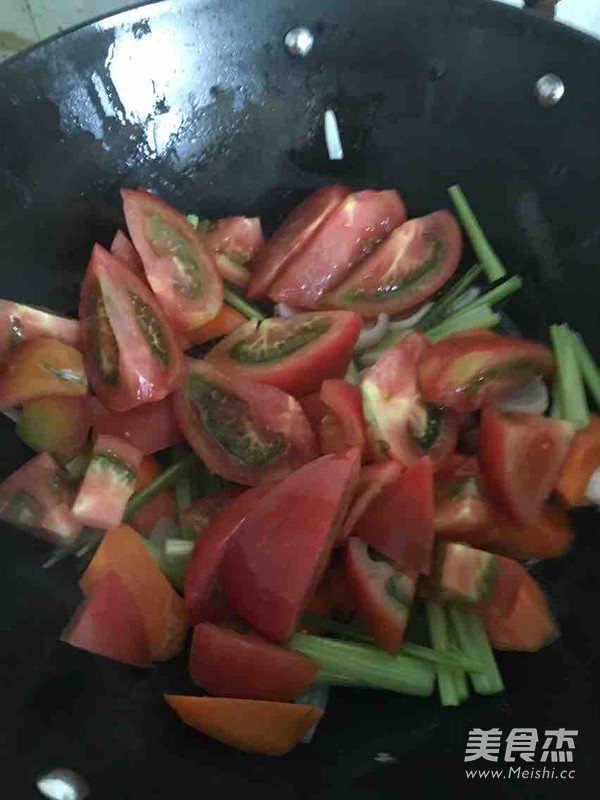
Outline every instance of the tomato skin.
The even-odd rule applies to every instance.
[[[42,453],[29,460],[3,481],[0,485],[0,518],[11,525],[21,528],[51,543],[63,545],[73,541],[81,530],[81,526],[70,511],[74,493],[67,482],[65,473],[48,453]]]
[[[209,225],[209,229],[203,238],[206,245],[214,255],[218,270],[223,279],[242,287],[247,286],[250,280],[250,273],[245,266],[250,260],[258,254],[264,245],[264,239],[260,219],[237,216],[220,219]]]
[[[173,489],[169,487],[142,506],[129,520],[131,527],[145,537],[149,537],[160,520],[171,520],[175,523],[177,516],[175,497]],[[147,454],[140,462],[137,471],[137,477],[134,492],[139,491],[163,472],[163,469],[155,458]]]
[[[247,485],[259,485],[277,480],[317,456],[317,447],[314,435],[300,405],[289,395],[274,387],[226,375],[205,361],[188,359],[188,374],[181,389],[174,396],[175,413],[182,433],[190,445],[211,470],[231,481]],[[230,425],[246,423],[251,431],[249,435],[246,428],[234,436],[238,442],[243,435],[245,441],[251,436],[251,444],[258,436],[255,431],[261,431],[263,448],[252,464],[253,450],[243,462],[240,454],[228,449],[235,445]],[[196,379],[201,381],[201,387],[215,387],[220,394],[214,410],[209,404],[213,402],[200,397],[202,408],[214,420],[212,432],[197,410],[200,406],[192,400]],[[217,417],[224,410],[229,416],[222,425]],[[234,404],[230,412],[226,405],[227,401]]]
[[[102,576],[61,634],[61,640],[75,647],[127,664],[140,667],[150,667],[151,663],[148,638],[143,619],[133,596],[119,575],[113,571],[108,571]]]
[[[301,468],[283,480],[268,493],[246,518],[227,548],[222,567],[222,583],[225,594],[235,611],[261,633],[278,642],[285,642],[294,630],[307,600],[312,594],[324,570],[339,527],[345,515],[358,479],[359,467],[359,451],[354,448],[343,453],[324,456]]]
[[[365,457],[367,446],[367,439],[366,426],[363,413],[360,389],[344,380],[336,379],[324,380],[321,386],[320,399],[328,409],[321,421],[320,428],[320,439],[321,449],[324,454],[336,452],[355,446],[360,448],[361,458]]]
[[[572,423],[527,414],[509,413],[503,414],[487,407],[481,415],[479,461],[489,492],[517,522],[534,525],[540,518],[543,506],[553,490],[576,429]]]
[[[406,212],[404,204],[397,192],[390,190],[377,192],[366,190],[348,195],[320,227],[312,238],[288,260],[282,273],[269,288],[268,295],[273,301],[285,303],[299,308],[314,308],[319,300],[341,283],[350,269],[368,253],[392,230],[406,220]]]
[[[369,506],[387,486],[394,485],[404,473],[404,469],[397,461],[389,461],[381,462],[363,467],[361,471],[358,486],[347,515],[341,527],[337,542],[342,543],[353,531],[356,524]]]
[[[425,336],[418,332],[413,332],[391,347],[362,375],[361,386],[363,404],[372,457],[376,460],[394,459],[407,466],[428,454],[436,466],[444,461],[454,450],[458,436],[458,419],[453,412],[440,408],[430,409],[422,402],[417,383],[417,365],[431,347]],[[426,436],[430,419],[436,415],[438,428],[435,439],[425,447],[417,438]]]
[[[117,260],[138,277],[145,281],[145,273],[141,259],[137,251],[127,236],[122,230],[118,230],[111,244],[110,252]]]
[[[90,398],[86,396],[77,397],[69,396],[53,396],[30,401],[23,405],[21,417],[16,426],[17,435],[36,452],[47,452],[63,463],[73,457],[86,444],[91,424]]]
[[[600,463],[600,418],[592,413],[587,427],[577,432],[563,466],[555,489],[563,502],[570,506],[582,506],[589,505],[586,495],[587,486],[592,475]]]
[[[212,695],[262,700],[291,701],[315,679],[319,669],[318,664],[302,654],[284,648],[270,642],[257,634],[238,632],[207,623],[201,623],[195,627],[190,656],[190,675],[193,681]]]
[[[433,526],[434,507],[432,463],[429,457],[424,457],[406,469],[397,481],[384,487],[368,506],[353,528],[352,533],[390,559],[399,571],[415,579],[420,573],[429,574],[434,535]]]
[[[148,281],[175,330],[183,332],[194,329],[215,317],[223,304],[223,286],[213,255],[185,218],[170,206],[146,191],[123,189],[121,193],[126,221],[133,243],[141,258]],[[163,228],[163,244],[153,243],[148,228],[149,220],[156,220]],[[185,257],[187,266],[183,268],[179,265]]]
[[[282,271],[286,265],[310,240],[327,219],[351,192],[347,187],[336,185],[322,187],[314,192],[295,208],[268,240],[253,262],[252,273],[247,293],[249,298],[257,299],[265,296],[269,287]]]
[[[94,432],[98,435],[108,435],[120,438],[139,450],[146,456],[168,448],[182,441],[182,436],[176,421],[171,397],[167,397],[162,400],[138,406],[128,411],[118,412],[107,409],[94,397],[91,402],[92,418],[92,425]]]
[[[359,615],[367,629],[373,636],[380,647],[393,655],[397,654],[402,643],[416,586],[415,580],[401,574],[389,562],[372,559],[364,542],[355,537],[350,537],[346,542],[344,548],[344,562],[345,574],[356,600]]]
[[[248,490],[234,499],[215,514],[198,536],[186,570],[184,596],[190,624],[195,625],[204,620],[208,619],[212,605],[210,598],[216,582],[221,563],[230,540],[235,536],[248,515],[271,489],[271,485]]]
[[[451,213],[445,210],[438,211],[421,218],[408,220],[393,230],[385,240],[365,259],[335,291],[324,299],[325,305],[357,311],[363,316],[374,317],[380,313],[401,314],[417,307],[438,290],[454,273],[460,260],[462,249],[462,238],[459,226]],[[420,271],[424,271],[423,278],[416,277]]]
[[[76,348],[81,347],[81,337],[79,321],[59,316],[45,310],[6,300],[0,300],[0,363],[4,362],[11,348],[22,342],[38,338],[44,338],[55,339]]]
[[[259,322],[255,320],[249,321],[219,342],[206,356],[206,360],[222,371],[232,376],[250,379],[275,386],[295,396],[302,396],[319,390],[323,381],[329,378],[339,378],[345,374],[352,351],[360,333],[360,318],[352,312],[322,312],[315,314],[301,314],[286,318],[272,318]],[[306,341],[287,354],[277,359],[270,355],[280,342],[292,342],[295,334],[301,337],[304,329]],[[256,362],[242,360],[238,353],[256,354],[253,344],[265,342],[264,360]]]
[[[137,477],[137,469],[144,455],[134,447],[115,437],[103,435],[97,437],[91,459],[72,508],[73,515],[81,524],[107,529],[115,528],[121,522],[127,502],[133,493]]]
[[[422,355],[418,368],[418,380],[422,395],[426,400],[446,406],[459,412],[473,411],[491,403],[513,389],[527,382],[537,373],[550,377],[554,371],[554,358],[549,349],[539,343],[505,336],[472,335],[446,338],[436,343]],[[507,372],[497,374],[498,370]]]

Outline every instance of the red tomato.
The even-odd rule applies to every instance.
[[[408,468],[395,482],[383,487],[379,494],[372,500],[354,526],[352,532],[391,560],[399,570],[412,578],[421,573],[429,574],[434,535],[433,530],[434,503],[433,492],[433,475],[431,459],[424,457]]]
[[[418,306],[445,284],[455,271],[461,258],[462,240],[460,229],[453,215],[447,211],[438,211],[424,217],[406,221],[392,232],[325,301],[332,306],[356,311],[365,317],[373,317],[381,313],[402,314]]]
[[[56,396],[79,396],[86,395],[88,390],[82,355],[78,350],[57,340],[42,338],[22,342],[11,350],[0,378],[0,411],[43,397]]]
[[[315,679],[320,666],[304,655],[279,646],[251,632],[245,634],[203,622],[195,627],[190,656],[190,675],[193,681],[210,694],[218,696],[264,700],[291,701],[304,690]]]
[[[240,286],[248,285],[250,278],[250,273],[245,266],[249,261],[259,253],[264,244],[260,219],[237,216],[221,219],[209,224],[208,229],[204,237],[204,243],[214,255],[218,269],[223,279]]]
[[[211,607],[211,595],[215,586],[219,569],[230,539],[235,536],[248,515],[271,489],[271,485],[247,490],[221,509],[199,534],[194,545],[194,549],[186,570],[184,595],[190,624],[194,625],[206,619]]]
[[[273,234],[254,260],[248,292],[248,298],[258,298],[265,296],[269,287],[290,260],[297,254],[348,195],[351,191],[345,187],[333,185],[320,188],[296,207]]]
[[[0,364],[4,361],[10,349],[21,342],[42,337],[56,340],[76,348],[80,347],[81,341],[79,321],[55,315],[49,311],[5,300],[0,300]]]
[[[554,359],[552,353],[543,345],[518,338],[485,335],[452,337],[439,341],[423,354],[418,367],[418,379],[422,395],[426,400],[446,406],[460,412],[476,410],[492,402],[518,386],[529,381],[535,374],[550,375],[554,372]]]
[[[497,509],[493,522],[493,534],[495,538],[495,545],[493,549],[511,558],[522,559],[539,558],[537,559],[555,558],[564,554],[570,547],[574,538],[574,533],[565,509],[557,503],[551,503],[544,506],[539,520],[533,525],[524,525],[516,523],[504,513]]]
[[[375,247],[387,234],[406,219],[405,205],[397,192],[391,190],[378,192],[366,190],[347,196],[320,227],[312,238],[287,261],[283,272],[269,288],[268,295],[272,300],[304,308],[313,308],[324,295],[343,281],[350,269]]]
[[[161,520],[170,520],[174,522],[177,518],[177,512],[174,491],[169,487],[146,503],[133,515],[128,520],[131,526],[139,533],[147,537],[152,534],[157,523]],[[134,491],[136,492],[143,488],[164,471],[156,459],[152,456],[145,456],[141,461],[137,470],[137,477]]]
[[[365,512],[368,507],[387,486],[394,485],[404,473],[404,469],[397,461],[387,461],[370,465],[362,468],[357,489],[346,517],[342,525],[338,539],[338,543],[342,543],[353,530],[357,522]]]
[[[108,571],[101,578],[79,608],[61,635],[61,640],[75,647],[124,663],[141,667],[149,667],[151,663],[149,643],[144,621],[134,598],[121,578],[116,572]]]
[[[84,343],[86,371],[93,389],[103,405],[117,411],[125,411],[148,402],[161,400],[173,391],[181,381],[183,373],[183,358],[179,344],[152,294],[140,279],[120,265],[107,251],[96,244],[81,289],[80,315]]]
[[[314,436],[299,404],[289,395],[276,388],[240,378],[229,377],[205,361],[188,359],[188,374],[181,389],[176,393],[174,402],[177,419],[185,438],[211,471],[237,483],[256,485],[277,480],[317,456],[317,448]]]
[[[213,492],[200,498],[182,513],[183,518],[192,525],[196,535],[200,534],[217,514],[243,492],[242,487],[234,486],[229,486]]]
[[[96,399],[92,399],[92,426],[96,434],[101,435],[105,434],[118,437],[140,450],[145,455],[152,454],[170,447],[181,441],[182,437],[176,421],[171,396],[157,402],[145,404],[124,412],[117,412],[107,409]]]
[[[392,654],[397,654],[402,643],[415,591],[416,581],[397,571],[391,563],[371,550],[359,538],[351,537],[346,542],[344,550],[344,561],[345,573],[355,597],[359,615],[367,629],[381,648]]]
[[[309,395],[299,398],[299,402],[303,410],[316,437],[320,437],[321,421],[327,412],[327,408],[320,398],[319,393],[314,393]]]
[[[223,286],[213,255],[185,218],[171,207],[146,191],[122,190],[124,213],[132,240],[142,260],[147,278],[163,309],[175,329],[183,332],[194,329],[216,316],[223,304]]]
[[[345,374],[351,354],[360,332],[360,318],[352,312],[322,312],[310,314],[300,314],[285,318],[272,318],[259,322],[253,319],[231,333],[218,343],[206,356],[206,360],[217,368],[231,376],[250,379],[275,386],[294,395],[303,395],[318,391],[324,379],[341,377]]]
[[[508,413],[504,414],[488,408],[482,412],[480,427],[480,465],[490,493],[498,500],[517,522],[534,525],[539,519],[544,505],[555,486],[575,431],[573,423],[528,414]]]
[[[111,255],[136,275],[145,281],[145,274],[142,262],[138,253],[127,236],[123,231],[118,230],[112,242],[110,250]]]
[[[10,524],[33,533],[41,538],[56,544],[64,545],[75,539],[82,527],[70,511],[73,494],[67,482],[65,474],[49,454],[43,453],[28,461],[0,484],[0,518]]]
[[[88,438],[91,423],[90,400],[88,396],[75,397],[71,396],[52,396],[26,402],[23,406],[21,416],[16,427],[17,435],[37,453],[48,452],[63,463],[74,457],[79,450],[83,448]]]
[[[344,380],[334,379],[324,380],[321,386],[320,398],[327,410],[321,421],[320,430],[320,437],[321,449],[324,454],[336,452],[355,446],[359,447],[361,455],[364,459],[367,443],[367,436],[360,389]]]
[[[355,448],[342,453],[324,456],[301,468],[275,486],[256,506],[246,518],[229,544],[222,564],[222,583],[225,594],[235,611],[260,632],[279,642],[285,642],[293,631],[307,600],[313,593],[324,570],[339,527],[345,515],[358,479],[359,451]]]
[[[493,546],[496,541],[493,521],[494,515],[492,507],[486,497],[483,481],[476,457],[462,458],[454,469],[446,468],[443,473],[436,474],[435,491],[436,507],[434,521],[435,534],[437,538],[446,541],[460,541],[477,548],[488,549],[497,549]]]
[[[436,405],[424,403],[419,394],[417,383],[417,365],[431,347],[428,341],[421,333],[413,332],[391,347],[363,374],[361,385],[364,411],[372,455],[376,460],[395,459],[408,466],[425,455],[429,455],[435,465],[440,464],[455,448],[458,435],[458,421],[456,415]]]
[[[115,528],[121,522],[127,502],[135,489],[138,468],[143,456],[139,450],[115,437],[102,435],[97,437],[92,456],[72,509],[73,514],[78,521],[86,525],[107,529]]]

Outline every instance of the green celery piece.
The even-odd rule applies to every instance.
[[[454,680],[457,693],[460,703],[467,699],[470,694],[467,678],[467,675],[464,669],[456,668],[454,671]],[[450,645],[450,651],[461,655],[460,643],[459,643],[457,634],[450,619],[448,629]]]
[[[144,505],[166,489],[173,485],[180,474],[192,468],[198,460],[195,454],[190,452],[178,462],[169,467],[148,484],[137,492],[132,495],[127,505],[123,519],[127,521]]]
[[[563,418],[572,422],[580,429],[586,427],[589,423],[589,411],[578,354],[576,337],[572,333],[567,324],[550,326],[550,334],[558,369],[558,397]]]
[[[186,217],[187,222],[195,229],[197,229],[200,221],[198,216],[194,214],[188,214]]]
[[[252,304],[247,302],[236,293],[230,289],[224,287],[224,299],[229,305],[238,311],[248,319],[253,319],[261,321],[267,318],[257,307]]]
[[[474,328],[489,328],[497,326],[501,320],[500,315],[492,310],[488,305],[482,305],[472,309],[468,308],[446,319],[434,328],[426,332],[426,336],[434,343],[450,336],[454,334]]]
[[[506,274],[506,269],[492,248],[464,194],[459,185],[453,185],[448,190],[459,218],[463,225],[478,259],[490,282],[503,278]]]
[[[491,307],[510,296],[521,288],[523,284],[523,279],[519,276],[513,276],[473,300],[456,313],[463,313],[479,307],[483,305],[487,305]]]
[[[417,324],[416,328],[421,331],[425,331],[433,326],[446,316],[448,311],[452,305],[472,284],[479,276],[482,271],[481,265],[475,264],[440,296],[435,302],[431,309],[425,314]]]
[[[478,614],[465,611],[457,606],[448,606],[448,613],[462,651],[469,656],[478,660],[485,666],[485,673],[470,673],[470,679],[476,692],[480,694],[494,694],[504,691],[504,684],[495,657],[491,648],[481,619]]]
[[[354,385],[359,385],[359,371],[354,360],[355,359],[350,359],[345,377],[346,381]]]
[[[426,605],[426,609],[432,643],[435,650],[448,651],[450,646],[448,623],[444,606],[430,600]],[[441,704],[445,707],[459,705],[460,701],[453,668],[443,665],[437,665],[436,672],[438,690]]]
[[[572,343],[578,363],[586,385],[594,399],[596,404],[600,409],[600,371],[593,358],[583,339],[579,334],[572,333]]]

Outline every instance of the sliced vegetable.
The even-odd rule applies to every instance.
[[[47,338],[57,340],[76,348],[80,347],[80,328],[78,320],[74,320],[56,315],[46,310],[21,304],[6,300],[0,300],[0,363],[4,363],[6,357],[11,349],[22,342],[38,338]]]
[[[572,334],[572,345],[582,374],[586,385],[594,399],[597,406],[600,406],[600,371],[584,341],[579,334]]]
[[[455,606],[449,606],[448,610],[451,623],[462,652],[468,656],[479,661],[482,666],[482,670],[470,673],[470,679],[476,692],[480,694],[495,694],[504,691],[504,684],[493,653],[481,618],[478,614],[472,613]]]
[[[87,382],[81,354],[76,348],[53,339],[37,338],[21,343],[10,350],[3,372],[0,376],[0,411],[44,397],[53,396],[82,396],[88,394]]]
[[[445,458],[455,449],[458,433],[458,422],[456,416],[436,404],[422,402],[417,385],[417,366],[427,356],[430,346],[426,338],[418,332],[413,332],[391,347],[364,373],[361,384],[365,417],[367,422],[372,454],[377,461],[392,458],[405,465],[410,465],[425,455],[430,455],[436,465]]]
[[[204,242],[208,248],[214,255],[218,269],[223,279],[242,287],[247,286],[250,280],[250,272],[246,267],[249,261],[259,253],[264,244],[260,219],[237,216],[220,219],[213,223],[209,223],[207,231],[204,235]]]
[[[229,544],[222,564],[222,583],[225,594],[234,609],[260,632],[279,642],[285,642],[294,629],[304,606],[316,587],[325,566],[358,480],[360,457],[358,448],[341,453],[324,456],[301,468],[280,482],[263,498],[246,518]]]
[[[489,598],[494,588],[498,574],[498,565],[497,558],[494,554],[459,543],[441,543],[436,546],[428,589],[428,595],[441,602],[468,603],[472,604],[483,602]]]
[[[482,412],[480,428],[480,465],[489,491],[518,523],[534,524],[539,520],[545,503],[556,484],[574,434],[574,425],[568,422],[525,414],[503,414],[488,408]]]
[[[166,695],[165,700],[185,724],[238,750],[272,756],[284,755],[294,748],[306,733],[321,717],[323,712],[309,705],[258,700]]]
[[[128,664],[140,667],[149,667],[151,663],[148,636],[142,615],[138,607],[134,596],[117,572],[107,570],[98,580],[61,635],[61,640],[75,647]]]
[[[426,605],[426,610],[430,636],[435,651],[448,652],[451,646],[452,636],[452,631],[449,625],[447,611],[442,605],[429,600]],[[445,707],[458,706],[461,699],[459,693],[455,670],[444,664],[437,664],[436,669],[437,684],[441,705]]]
[[[0,518],[11,525],[24,529],[50,542],[63,545],[74,541],[82,527],[74,517],[70,510],[73,494],[65,473],[48,453],[43,453],[29,460],[0,484]]]
[[[211,320],[196,328],[181,335],[184,348],[188,349],[227,335],[234,331],[246,322],[247,318],[239,311],[225,303],[217,315]]]
[[[415,327],[421,331],[426,331],[438,323],[452,311],[457,300],[463,296],[465,292],[469,289],[482,272],[482,268],[480,264],[475,264],[463,274],[454,280],[452,283],[430,307],[425,315],[418,320]]]
[[[562,418],[573,422],[579,430],[587,427],[589,420],[589,410],[581,371],[578,360],[574,336],[567,325],[551,325],[550,332],[557,364],[557,395],[560,406]]]
[[[233,486],[229,486],[201,497],[182,513],[183,519],[191,525],[196,536],[202,533],[212,519],[224,508],[243,492],[242,487]]]
[[[327,406],[322,401],[319,393],[313,393],[299,398],[299,402],[306,416],[312,430],[317,440],[320,437],[321,425],[322,420],[328,410]]]
[[[116,572],[132,595],[143,617],[150,647],[150,656],[153,661],[167,660],[181,651],[187,628],[187,617],[183,600],[179,597],[144,546],[142,538],[128,525],[122,525],[111,530],[105,535],[92,560],[80,580],[80,586],[85,595],[89,595],[107,572]]]
[[[330,291],[342,282],[351,268],[373,249],[391,231],[406,220],[406,211],[403,201],[395,191],[384,191],[376,192],[368,190],[354,193],[345,198],[320,227],[312,238],[286,262],[284,270],[269,288],[268,295],[273,301],[303,308],[311,308]]]
[[[494,406],[501,411],[523,413],[529,413],[539,415],[544,415],[549,406],[550,399],[548,387],[545,381],[540,376],[536,376],[527,383],[513,390],[502,397]]]
[[[416,581],[401,573],[384,557],[355,537],[351,537],[345,542],[344,555],[344,562],[347,578],[355,597],[359,615],[368,631],[372,634],[379,647],[392,654],[397,654],[402,643],[415,590]]]
[[[486,496],[483,481],[476,458],[471,457],[464,459],[451,470],[447,469],[435,476],[435,506],[434,527],[436,538],[446,541],[462,541],[474,547],[486,549],[495,549],[493,545],[495,541],[493,520],[494,516],[492,507]]]
[[[396,461],[386,461],[366,466],[361,471],[358,487],[345,520],[342,525],[338,539],[338,543],[342,543],[353,530],[357,522],[365,512],[368,507],[382,491],[385,487],[393,485],[397,482],[404,472],[404,468]]]
[[[305,656],[274,644],[252,632],[241,633],[211,624],[203,623],[195,626],[190,658],[190,674],[193,680],[206,691],[213,695],[261,700],[290,701],[303,691],[316,677],[320,666]]]
[[[91,403],[92,417],[92,426],[96,435],[108,435],[120,438],[138,449],[146,456],[168,448],[180,442],[182,438],[175,417],[171,397],[167,397],[156,402],[148,403],[126,411],[113,411],[104,407],[99,401],[94,398]]]
[[[412,310],[437,291],[453,274],[460,260],[462,247],[461,232],[453,216],[447,211],[438,211],[424,217],[407,221],[395,229],[324,301],[334,306],[356,311],[364,316],[371,317],[383,312],[390,314],[401,314]]]
[[[42,398],[27,402],[23,405],[22,414],[16,428],[17,435],[37,453],[48,452],[63,463],[74,457],[87,441],[91,423],[90,400],[87,396],[59,396]]]
[[[123,207],[130,235],[143,263],[147,278],[165,313],[176,330],[183,332],[193,330],[216,316],[223,304],[223,286],[214,257],[200,237],[195,232],[184,217],[167,204],[145,191],[122,190]]]
[[[418,367],[418,382],[425,400],[447,406],[457,411],[473,411],[498,399],[511,390],[527,382],[538,373],[547,376],[551,376],[554,369],[554,360],[549,350],[541,344],[517,338],[485,335],[453,337],[439,341],[423,354]]]
[[[600,417],[591,414],[589,425],[577,433],[572,442],[565,461],[562,466],[556,486],[556,489],[562,500],[570,506],[576,506],[587,505],[586,490],[593,473],[600,465]]]
[[[93,389],[104,406],[117,411],[125,411],[145,403],[159,401],[172,392],[180,383],[183,375],[183,360],[179,343],[150,290],[134,273],[126,270],[104,249],[96,244],[81,289],[80,315],[84,345],[86,371]]]
[[[496,509],[493,524],[494,550],[514,559],[538,559],[555,558],[564,554],[572,545],[574,538],[574,533],[565,509],[557,503],[549,503],[543,507],[539,520],[531,525],[518,524],[505,514]]]
[[[337,452],[352,447],[359,447],[362,459],[365,457],[367,448],[367,434],[360,389],[344,380],[328,379],[321,384],[320,399],[327,410],[320,422],[320,440],[321,450],[324,454]]]
[[[112,242],[110,249],[110,253],[122,264],[133,273],[145,281],[145,273],[141,259],[137,251],[129,239],[123,231],[118,230]]]
[[[147,537],[152,534],[157,524],[163,520],[171,520],[174,524],[177,517],[174,494],[172,488],[167,487],[160,493],[153,497],[128,518],[131,525],[137,532]],[[162,468],[153,456],[145,456],[138,466],[135,487],[135,493],[139,492],[149,485],[162,474]]]
[[[315,439],[300,405],[289,395],[274,387],[239,378],[230,377],[204,361],[189,359],[187,376],[182,387],[175,395],[174,404],[178,422],[187,441],[211,471],[238,483],[255,485],[279,479],[316,456],[317,450]]]
[[[129,501],[126,510],[124,517],[126,521],[130,520],[136,512],[148,503],[154,498],[159,495],[166,489],[173,486],[181,473],[186,472],[194,468],[198,463],[198,459],[194,453],[187,453],[181,459],[164,470],[138,491],[136,491]]]
[[[333,185],[320,188],[295,208],[268,240],[253,262],[250,282],[247,293],[249,298],[259,298],[265,296],[269,287],[295,255],[302,250],[322,225],[349,194],[350,190],[345,187]]]
[[[490,282],[500,279],[506,275],[506,270],[494,251],[479,224],[464,194],[459,185],[453,185],[448,190],[455,207],[457,214],[465,229],[474,250]]]
[[[234,377],[239,377],[273,385],[294,395],[304,395],[319,390],[322,381],[328,378],[340,378],[345,374],[352,351],[360,331],[360,318],[352,312],[321,312],[310,314],[300,314],[287,318],[271,318],[262,322],[250,321],[217,344],[206,357],[207,361],[220,370]]]

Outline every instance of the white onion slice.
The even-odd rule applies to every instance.
[[[592,474],[589,480],[586,490],[586,498],[592,503],[597,506],[600,506],[600,468],[597,468]]]
[[[363,327],[355,346],[354,351],[359,352],[367,349],[379,343],[385,335],[389,326],[389,316],[384,313],[380,313],[375,324],[368,327]]]
[[[179,529],[176,523],[170,517],[163,517],[156,522],[148,538],[154,543],[162,547],[167,539],[179,537]]]
[[[329,685],[314,683],[307,687],[307,689],[295,698],[294,702],[310,705],[325,712],[329,698]],[[301,741],[305,743],[310,743],[314,735],[320,720],[306,732]]]
[[[14,407],[13,409],[9,409],[2,412],[8,419],[15,423],[19,423],[22,416],[22,410]]]
[[[477,287],[470,287],[451,304],[449,308],[450,312],[458,311],[469,303],[478,298],[482,291]]]
[[[548,387],[544,380],[539,376],[535,376],[532,380],[506,394],[495,403],[495,407],[504,412],[512,412],[525,413],[535,415],[543,415],[548,408],[550,400]]]
[[[326,109],[324,117],[324,126],[325,142],[330,160],[343,160],[344,154],[336,115],[332,109]]]
[[[413,327],[426,315],[433,305],[433,302],[428,302],[410,316],[396,321],[391,321],[389,325],[390,328],[396,330],[403,330]]]
[[[284,303],[277,303],[274,308],[276,315],[283,318],[287,318],[299,313],[302,313],[302,311]]]

